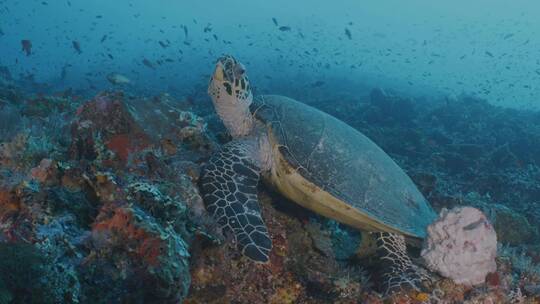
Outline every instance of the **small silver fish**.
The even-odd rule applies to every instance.
[[[113,84],[114,85],[123,85],[131,83],[130,79],[125,76],[118,73],[111,73],[106,76],[107,80]]]

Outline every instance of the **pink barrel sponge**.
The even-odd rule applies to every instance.
[[[470,207],[456,207],[451,210],[443,209],[438,219],[428,227],[428,235],[424,243],[424,248],[421,254],[429,269],[453,280],[457,283],[471,286],[484,283],[487,274],[496,271],[497,238],[495,230],[486,217],[480,210]]]

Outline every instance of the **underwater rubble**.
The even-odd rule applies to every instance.
[[[406,98],[377,89],[361,99],[321,100],[309,103],[350,124],[374,140],[404,168],[437,211],[458,206],[473,206],[486,213],[497,232],[499,243],[496,272],[488,274],[484,284],[474,287],[457,284],[448,279],[438,278],[424,292],[406,291],[384,298],[378,292],[378,284],[370,274],[370,261],[356,255],[361,233],[305,210],[268,189],[260,187],[263,215],[274,245],[268,264],[255,264],[241,255],[206,214],[197,185],[200,168],[228,137],[210,110],[201,111],[190,101],[178,100],[166,94],[150,98],[130,95],[124,92],[103,92],[88,100],[68,94],[46,95],[28,95],[4,72],[0,81],[0,303],[397,303],[540,303],[540,167],[540,113],[503,109],[469,96],[454,97],[439,101]]]

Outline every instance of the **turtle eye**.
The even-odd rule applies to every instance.
[[[235,75],[237,78],[241,77],[245,74],[246,70],[243,64],[239,63],[235,65],[235,70],[234,68]]]

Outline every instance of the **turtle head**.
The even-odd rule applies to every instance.
[[[218,59],[208,87],[208,93],[211,97],[214,105],[218,114],[233,137],[247,135],[251,131],[252,123],[251,115],[249,111],[249,107],[253,99],[251,88],[246,72],[245,66],[230,55],[224,55]]]
[[[236,60],[233,56],[225,55],[218,59],[215,69],[210,81],[208,92],[214,101],[214,102],[218,102],[222,99],[234,99],[239,102],[251,102],[252,98],[251,90],[244,65]]]

